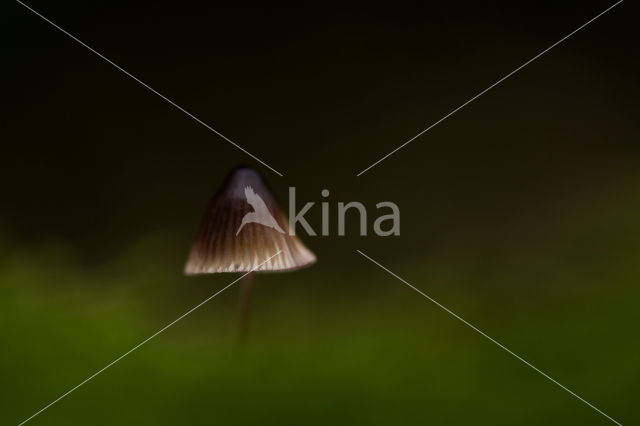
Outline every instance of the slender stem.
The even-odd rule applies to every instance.
[[[241,285],[239,307],[240,311],[239,332],[239,340],[241,344],[245,341],[249,330],[251,304],[253,285],[254,277],[255,273],[251,272],[244,277],[241,281]]]

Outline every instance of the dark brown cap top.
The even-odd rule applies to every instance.
[[[185,269],[186,275],[225,272],[272,271],[296,269],[314,263],[317,257],[294,235],[289,235],[288,219],[276,202],[261,176],[256,170],[246,167],[234,169],[227,177],[222,185],[211,201],[191,250]],[[275,255],[278,251],[282,252],[263,264],[266,260]]]

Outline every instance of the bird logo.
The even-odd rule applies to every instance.
[[[236,236],[238,235],[245,224],[252,223],[257,223],[265,226],[270,227],[283,234],[285,233],[276,221],[268,209],[263,199],[257,194],[250,185],[244,188],[244,193],[248,203],[253,209],[254,211],[246,213],[242,219],[240,226],[236,232]]]

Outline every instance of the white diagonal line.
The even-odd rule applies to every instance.
[[[187,316],[220,294],[247,275],[253,272],[272,259],[280,254],[283,251],[281,250],[248,272],[238,278],[200,303],[189,310],[182,315],[159,330],[108,364],[104,367],[93,374],[77,385],[66,392],[17,425],[20,426],[26,423],[82,386],[131,353]]]
[[[624,1],[620,0],[615,3],[573,31],[558,41],[512,71],[452,111],[437,121],[378,160],[357,174],[356,176],[360,176],[413,141],[465,107],[519,71],[570,37]]]
[[[80,44],[125,74],[179,110],[197,122],[211,131],[260,163],[275,173],[282,177],[282,174],[246,150],[194,115],[144,82],[127,71],[85,43],[62,28],[26,4],[19,0],[15,1],[20,4]]]
[[[361,255],[415,291],[472,329],[483,336],[502,349],[540,374],[590,407],[617,425],[621,426],[623,425],[611,417],[554,379],[494,339],[455,313],[402,278],[370,257],[359,250],[355,250]]]

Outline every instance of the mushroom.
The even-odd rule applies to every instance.
[[[206,274],[224,272],[237,272],[248,273],[241,279],[240,310],[240,337],[243,338],[247,333],[252,289],[255,271],[284,271],[297,269],[316,262],[316,256],[294,235],[290,234],[287,217],[277,203],[262,177],[257,171],[249,167],[241,166],[232,170],[211,200],[203,219],[195,241],[191,249],[184,271],[186,275]]]

